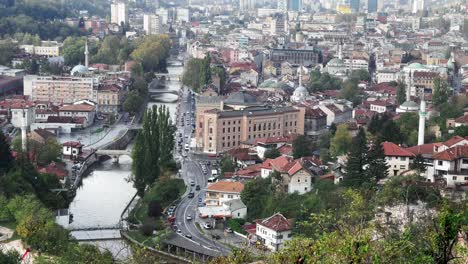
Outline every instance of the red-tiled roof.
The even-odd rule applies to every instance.
[[[391,142],[383,142],[382,145],[384,152],[385,156],[391,156],[406,157],[410,157],[414,156],[414,154],[406,150]]]
[[[290,139],[287,137],[266,137],[264,138],[258,138],[255,140],[255,144],[264,144],[281,143],[288,142]]]
[[[284,169],[283,169],[290,161],[290,159],[286,157],[282,156],[278,157],[269,161],[271,168],[279,172],[284,172]]]
[[[441,160],[452,161],[456,159],[463,158],[468,158],[468,145],[463,145],[459,146],[456,146],[452,148],[450,148],[446,150],[435,154],[433,157],[434,160]]]
[[[64,143],[61,145],[68,147],[79,148],[83,146],[80,142],[74,141],[69,141]]]
[[[227,153],[234,158],[238,160],[243,161],[257,160],[259,159],[255,152],[255,154],[254,155],[254,151],[249,149],[250,148],[236,148],[232,149],[229,149]]]
[[[460,136],[457,135],[453,137],[443,143],[443,145],[448,146],[446,147],[451,147],[456,144],[466,139]]]
[[[87,104],[77,104],[75,105],[65,105],[59,108],[59,111],[63,111],[78,112],[89,112],[94,111],[95,107],[91,105]]]
[[[244,188],[244,184],[240,182],[220,181],[219,181],[208,186],[207,190],[210,191],[222,192],[229,193],[241,193]]]
[[[282,154],[281,155],[291,156],[293,152],[293,147],[289,145],[284,145],[279,148],[278,147],[278,151]]]
[[[464,115],[455,119],[455,122],[458,123],[464,124],[468,124],[468,114]]]
[[[282,232],[290,230],[293,228],[293,221],[294,220],[285,218],[282,214],[278,213],[277,213],[272,216],[263,220],[257,220],[257,224],[268,228],[273,230],[277,232]]]
[[[436,147],[440,147],[443,144],[439,143],[430,143],[426,144],[415,146],[408,148],[405,149],[415,155],[431,155],[435,153],[435,149]]]

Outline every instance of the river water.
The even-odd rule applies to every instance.
[[[93,169],[89,175],[83,178],[81,186],[77,189],[75,199],[70,203],[69,211],[73,216],[73,222],[69,225],[67,217],[58,217],[56,222],[70,229],[110,228],[115,227],[119,224],[120,215],[136,192],[132,182],[129,179],[131,175],[131,158],[126,156],[121,156],[118,164],[114,164],[109,160],[98,165]],[[128,246],[123,240],[100,240],[102,241],[89,242],[97,245],[101,248],[110,250],[117,259],[124,259],[129,257],[131,253]],[[71,234],[79,239],[93,238],[101,236],[118,236],[118,230],[105,230],[101,231],[75,231]],[[157,92],[172,91],[178,91],[181,85],[178,79],[174,80],[162,81],[155,91]],[[167,105],[171,114],[172,119],[174,121],[177,103],[162,103],[154,102],[148,104],[148,108],[154,105]],[[183,70],[183,66],[179,64],[174,64],[168,63],[168,72],[171,74],[180,74]],[[164,93],[160,95],[161,101],[165,102],[177,99],[175,94],[168,93]]]

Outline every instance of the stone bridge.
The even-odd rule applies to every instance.
[[[127,150],[120,150],[104,149],[100,149],[96,151],[96,154],[99,156],[108,156],[112,158],[115,164],[119,162],[119,157],[122,156],[126,156],[124,155],[131,157],[132,155],[132,154],[131,150],[125,149]]]
[[[181,81],[182,77],[182,75],[181,74],[177,74],[161,73],[156,73],[155,76],[160,79],[160,78],[164,77],[165,79],[170,81],[171,79],[176,80],[177,80]]]

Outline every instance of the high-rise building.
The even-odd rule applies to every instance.
[[[300,11],[302,8],[302,0],[289,0],[288,5],[288,10],[291,11]]]
[[[162,24],[168,24],[169,16],[169,10],[167,9],[161,8],[156,10],[156,14],[160,16],[162,21]]]
[[[253,11],[255,7],[255,0],[240,0],[239,5],[240,11],[245,12]]]
[[[350,0],[349,3],[350,7],[353,13],[354,12],[359,12],[360,8],[360,0]]]
[[[127,5],[123,2],[113,2],[111,5],[111,23],[118,24],[119,26],[122,22],[125,24],[129,23],[128,22],[128,10]]]
[[[425,0],[413,0],[412,14],[413,13],[418,13],[419,11],[423,11],[425,8]]]
[[[278,0],[277,3],[277,10],[283,12],[287,12],[288,10],[288,0]]]
[[[190,9],[186,8],[177,8],[176,13],[176,21],[179,22],[190,22]],[[250,0],[252,1],[254,0]]]
[[[147,35],[162,34],[162,20],[160,16],[155,14],[144,14],[143,19],[143,28],[145,32]]]
[[[367,5],[367,12],[369,13],[373,13],[377,12],[378,6],[378,0],[368,0]]]

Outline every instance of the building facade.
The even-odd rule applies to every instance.
[[[225,111],[218,109],[208,110],[200,114],[204,118],[196,117],[201,121],[197,126],[197,147],[204,152],[211,153],[219,153],[240,146],[242,142],[258,138],[273,137],[280,137],[292,134],[304,134],[304,124],[305,108],[284,107],[272,108],[259,106],[257,107],[249,107],[238,110],[233,110]]]
[[[146,34],[149,35],[162,34],[163,32],[162,23],[162,19],[159,15],[153,14],[144,14],[143,19],[143,28]]]
[[[115,2],[111,4],[111,23],[121,25],[121,23],[127,24],[128,22],[128,8],[125,2]]]

